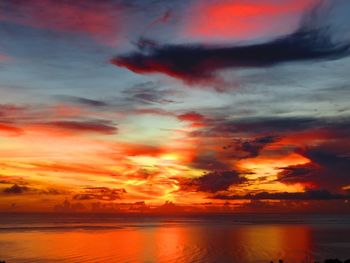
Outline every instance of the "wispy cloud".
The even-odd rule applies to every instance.
[[[45,1],[37,0],[21,1],[11,1],[3,2],[0,7],[0,20],[15,23],[26,26],[44,29],[75,34],[82,34],[93,38],[96,40],[106,44],[113,43],[117,40],[120,29],[120,11],[123,7],[110,1],[99,2],[101,1],[74,1],[74,2],[46,0]]]

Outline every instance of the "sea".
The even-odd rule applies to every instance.
[[[328,258],[338,258],[342,260],[350,259],[350,215],[322,215],[256,214],[169,216],[82,214],[0,214],[0,259],[8,263],[63,263],[70,262],[83,263],[101,262],[105,263],[114,262],[135,262],[188,263],[193,262],[204,263],[208,262],[229,263],[263,263],[277,262],[281,258],[285,263],[320,262]]]

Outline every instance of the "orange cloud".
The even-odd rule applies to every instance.
[[[22,134],[24,132],[21,129],[14,126],[4,124],[0,124],[0,134],[1,134],[9,136],[17,136]]]
[[[118,144],[118,148],[126,155],[129,156],[140,156],[144,155],[149,156],[159,156],[159,155],[164,153],[166,151],[160,147],[150,145],[132,144],[122,143],[124,144]]]
[[[114,172],[110,170],[108,170],[102,167],[95,167],[91,165],[84,164],[64,163],[47,163],[44,162],[40,163],[32,163],[31,165],[33,170],[42,171],[58,172],[71,173],[89,174],[92,175],[100,175],[113,176]]]

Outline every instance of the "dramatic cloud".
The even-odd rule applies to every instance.
[[[342,187],[350,186],[350,177],[349,173],[350,167],[350,157],[345,155],[338,154],[326,149],[322,149],[322,147],[316,147],[300,151],[304,156],[310,160],[310,163],[303,165],[292,166],[284,168],[282,172],[279,175],[279,180],[287,184],[299,183],[303,183],[307,185],[335,190],[336,191],[341,191]],[[344,148],[340,148],[340,150],[344,150]]]
[[[8,55],[11,61],[0,55],[0,196],[0,211],[45,212],[52,207],[58,212],[121,212],[132,213],[146,210],[161,213],[212,211],[307,211],[312,207],[321,212],[325,203],[329,209],[338,204],[336,211],[349,211],[350,176],[350,134],[348,69],[350,61],[349,20],[350,1],[304,0],[203,0],[175,1],[115,0],[0,0],[0,54]],[[190,84],[205,85],[199,89],[185,88],[179,82],[150,74],[168,75]],[[141,75],[126,72],[127,67]]]
[[[226,160],[220,158],[216,152],[209,152],[207,153],[199,152],[194,158],[189,165],[194,168],[207,170],[210,171],[222,171],[230,169],[230,165],[225,162]]]
[[[304,192],[284,192],[276,193],[262,192],[255,194],[247,194],[242,196],[236,195],[217,195],[213,197],[214,199],[229,200],[324,200],[345,199],[349,199],[350,195],[335,194],[330,192],[326,190],[307,190]]]
[[[216,78],[215,74],[218,70],[230,68],[243,68],[266,67],[288,62],[296,62],[338,59],[350,55],[350,41],[343,41],[337,44],[332,38],[329,31],[319,25],[310,25],[310,21],[318,20],[318,17],[312,19],[308,17],[295,33],[262,43],[256,44],[236,45],[225,47],[186,44],[182,45],[160,45],[150,40],[145,44],[139,45],[140,50],[129,54],[117,56],[111,60],[111,63],[117,66],[124,67],[134,72],[142,74],[155,73],[162,73],[182,80],[188,83],[207,81],[211,81]],[[315,16],[323,13],[314,11],[307,15]]]
[[[266,137],[262,137],[250,140],[244,140],[240,139],[236,140],[231,144],[223,148],[228,149],[233,153],[229,156],[236,158],[250,158],[257,157],[262,149],[267,145],[274,142],[279,138],[275,136],[264,136]]]
[[[200,130],[193,132],[193,136],[204,137],[226,137],[228,138],[234,135],[236,136],[240,134],[250,135],[255,137],[263,134],[267,134],[266,138],[272,137],[271,139],[281,134],[285,134],[302,131],[312,128],[326,125],[325,121],[310,117],[267,117],[259,117],[243,118],[232,120],[224,118],[219,118],[208,120],[205,123],[204,127]]]
[[[331,118],[301,117],[291,117],[266,116],[262,117],[251,117],[235,119],[231,119],[222,117],[205,121],[205,126],[200,130],[193,132],[193,136],[206,137],[224,137],[237,136],[241,134],[245,135],[249,137],[258,138],[256,143],[254,139],[250,139],[252,144],[264,144],[263,140],[272,140],[270,141],[281,139],[279,136],[289,136],[301,134],[306,136],[308,132],[312,132],[314,136],[319,135],[340,138],[344,136],[350,129],[350,122],[348,118]],[[259,137],[262,141],[259,143]],[[244,142],[243,138],[240,142]],[[230,144],[226,147],[230,148]],[[235,141],[236,144],[239,141]]]
[[[191,190],[205,192],[213,193],[224,190],[228,190],[230,186],[239,184],[243,183],[247,180],[240,176],[238,172],[233,170],[229,171],[225,171],[208,173],[200,177],[192,179],[186,179],[180,180],[182,190]]]

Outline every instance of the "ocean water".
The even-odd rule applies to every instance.
[[[343,260],[350,258],[350,215],[282,215],[272,214],[268,215],[250,214],[249,215],[219,216],[161,217],[100,215],[0,215],[0,260],[4,260],[8,263],[75,262],[171,262],[183,263],[194,262],[216,262],[221,263],[232,262],[243,263],[276,261],[280,258],[284,259],[286,263],[312,262],[337,257]]]

